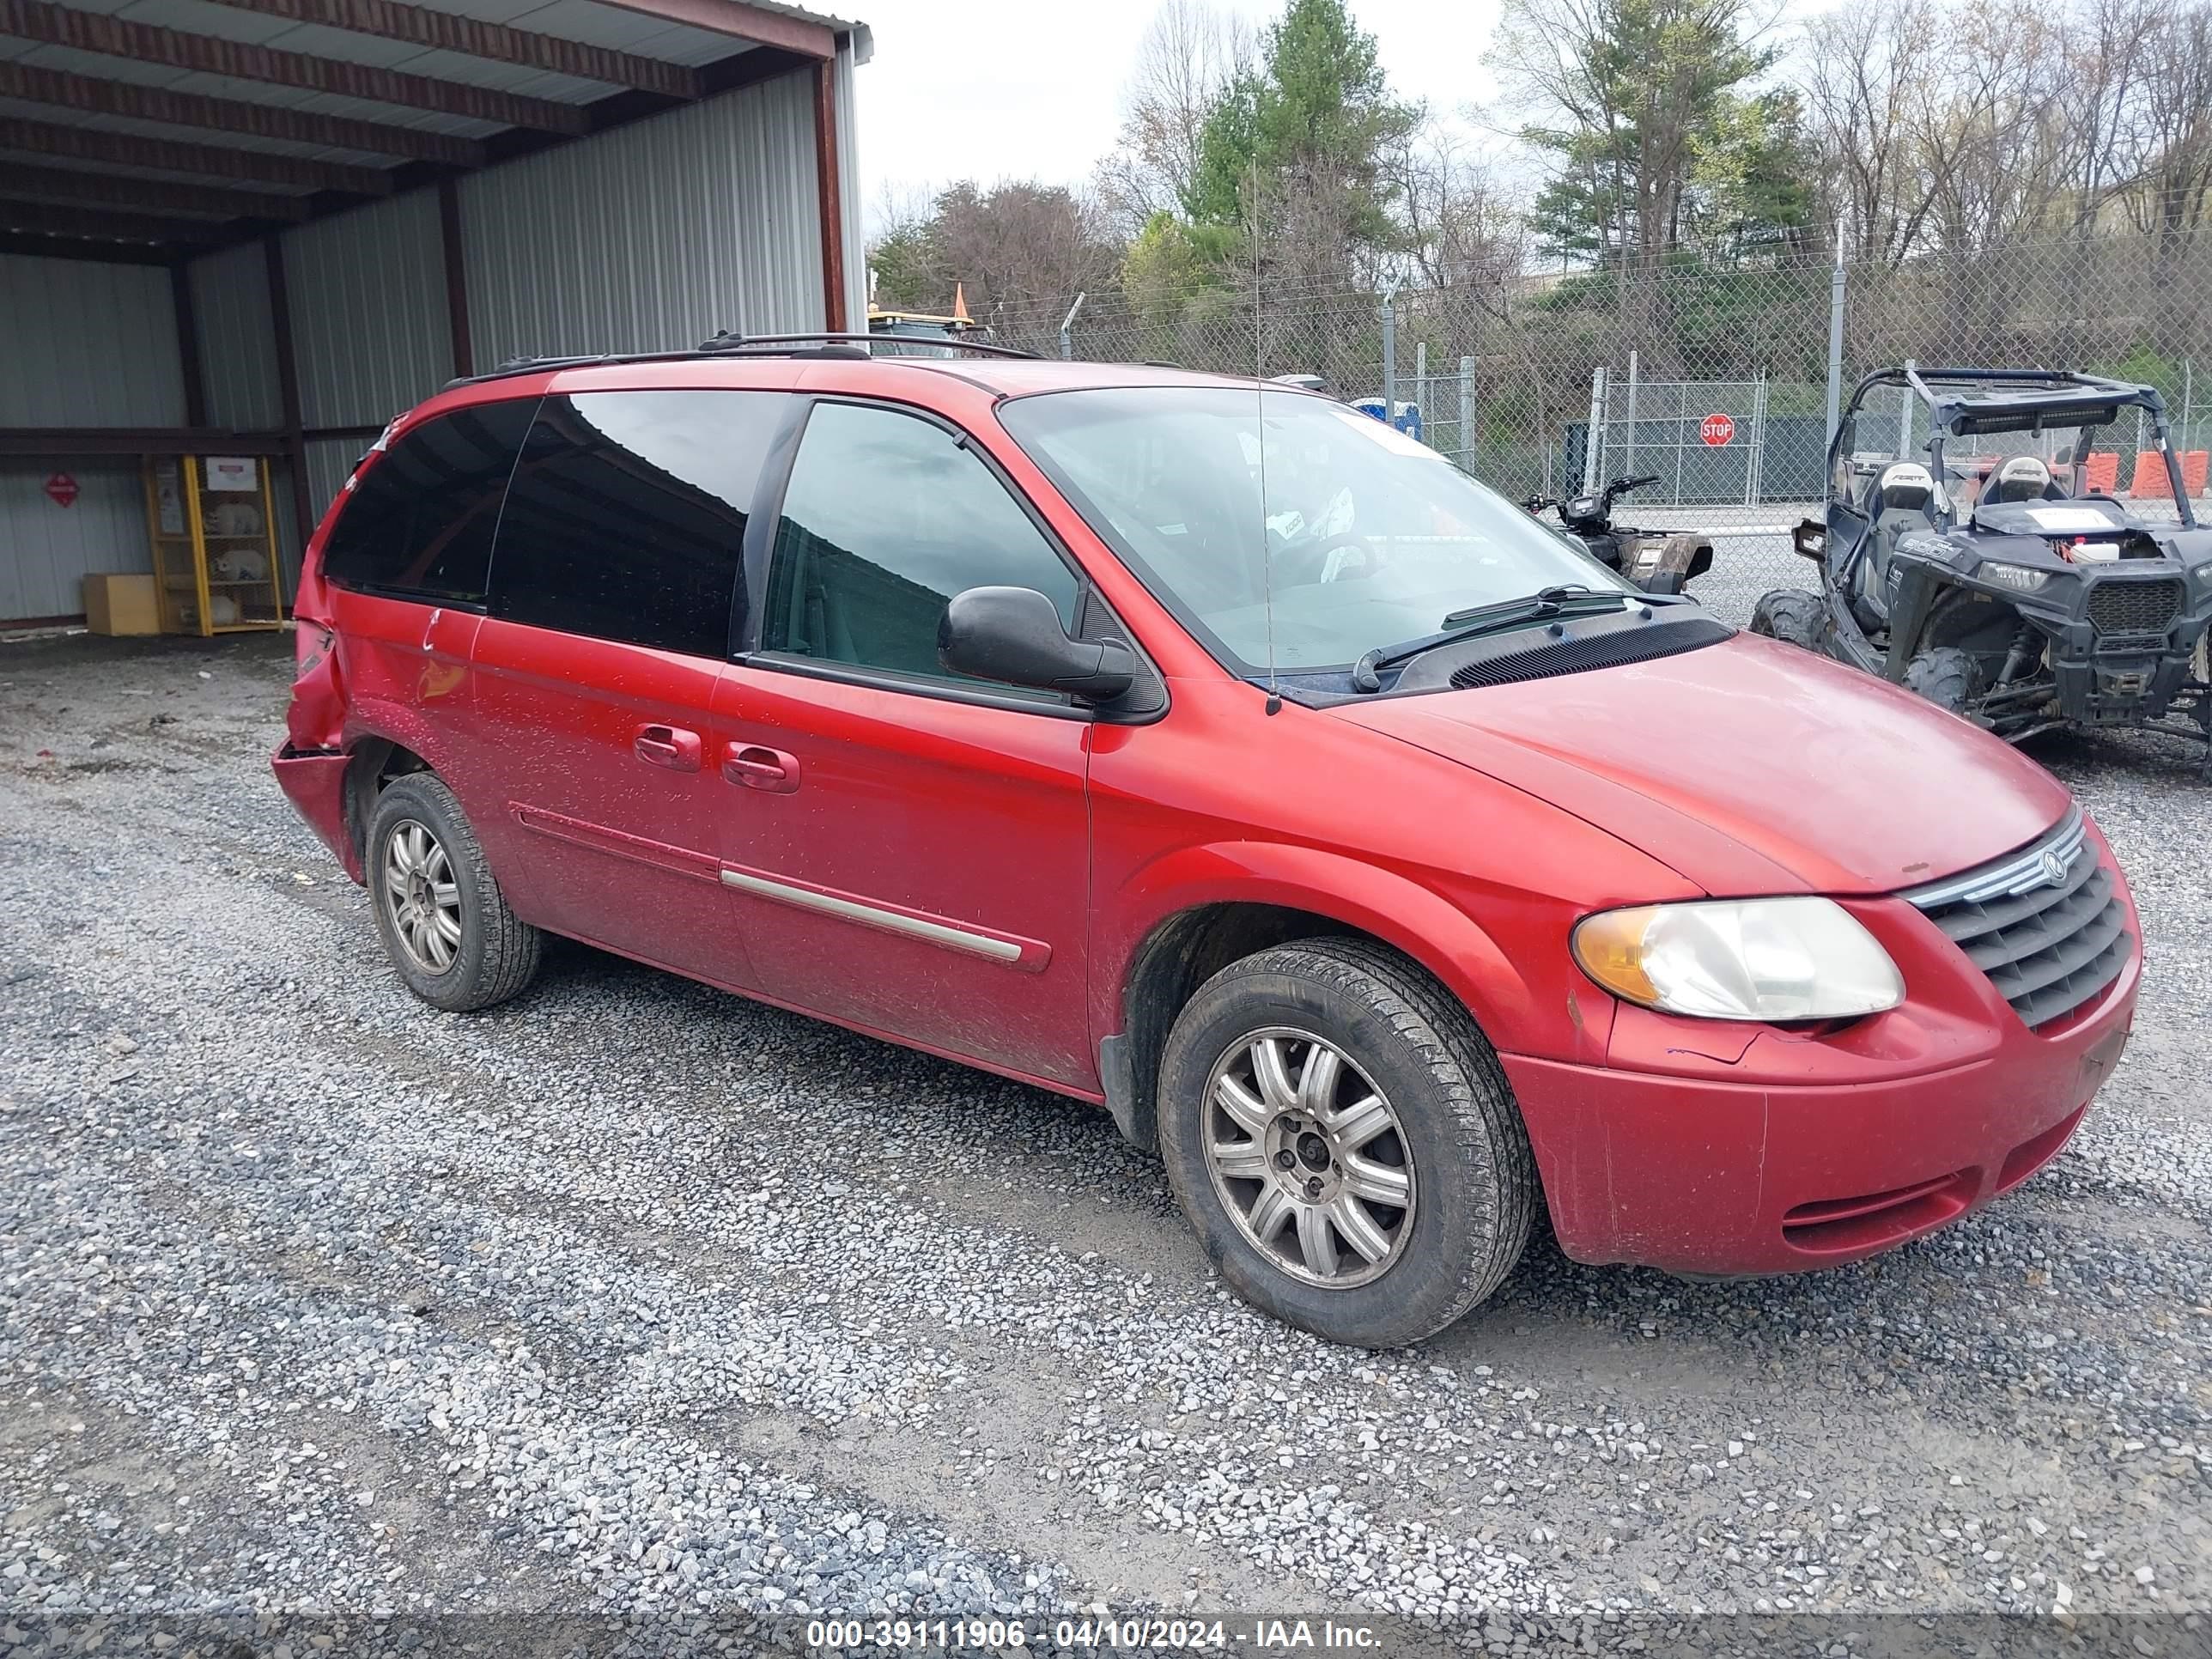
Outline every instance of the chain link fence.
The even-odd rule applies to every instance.
[[[1652,528],[1700,530],[1715,538],[1715,568],[1697,588],[1710,607],[1740,621],[1767,587],[1803,584],[1811,573],[1790,550],[1790,528],[1820,506],[1833,414],[1863,374],[1911,359],[1924,366],[2069,368],[2154,385],[2164,394],[2200,516],[2209,511],[2203,452],[2212,441],[2212,237],[2171,230],[2112,234],[1880,264],[1672,268],[1637,279],[1602,271],[1373,291],[1264,277],[1165,293],[1090,295],[1070,320],[1061,307],[998,307],[986,316],[998,341],[1050,356],[1164,363],[1237,374],[1317,374],[1346,400],[1388,400],[1399,423],[1512,499],[1567,494],[1614,477],[1656,474],[1659,481],[1631,496],[1623,520]],[[2160,467],[2143,459],[2153,438],[2128,424],[2099,432],[2087,479],[2153,515],[2174,510]],[[1894,392],[1869,402],[1863,429],[1905,419]]]

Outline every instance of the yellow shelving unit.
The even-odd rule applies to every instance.
[[[285,618],[268,460],[260,457],[158,456],[147,458],[144,476],[148,520],[162,631],[208,636],[281,627]]]

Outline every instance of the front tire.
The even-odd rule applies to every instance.
[[[1825,654],[1825,639],[1829,623],[1826,601],[1821,595],[1804,589],[1785,588],[1769,591],[1755,603],[1750,622],[1750,631]]]
[[[1541,1193],[1525,1129],[1495,1054],[1461,1006],[1415,965],[1364,939],[1316,939],[1271,949],[1224,968],[1199,989],[1178,1016],[1163,1055],[1159,1089],[1161,1141],[1170,1181],[1209,1259],[1233,1290],[1262,1311],[1338,1343],[1376,1348],[1409,1345],[1443,1329],[1493,1292],[1522,1256]]]
[[[1962,718],[1970,717],[1969,709],[1984,688],[1980,664],[1972,653],[1954,647],[1939,647],[1921,653],[1910,659],[1902,682],[1905,689]]]
[[[516,917],[496,884],[472,830],[451,790],[432,773],[418,772],[402,777],[386,788],[375,803],[366,842],[370,905],[384,949],[403,981],[420,999],[449,1012],[477,1010],[508,1000],[526,988],[536,974],[543,946],[540,931]]]

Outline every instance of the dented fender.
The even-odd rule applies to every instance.
[[[1094,906],[1094,916],[1111,920],[1115,933],[1094,941],[1093,1030],[1103,1036],[1122,1029],[1121,994],[1146,943],[1176,916],[1223,902],[1273,905],[1310,912],[1381,939],[1423,966],[1465,1005],[1495,1048],[1506,1048],[1540,1031],[1566,1057],[1601,1060],[1609,1035],[1613,1002],[1571,968],[1564,945],[1571,919],[1562,906],[1559,962],[1516,961],[1466,908],[1409,876],[1345,854],[1305,846],[1253,842],[1224,842],[1182,848],[1137,870],[1111,899]]]

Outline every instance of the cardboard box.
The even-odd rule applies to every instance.
[[[97,634],[114,635],[157,635],[161,628],[155,577],[149,574],[88,574],[82,580],[84,609],[89,630]]]

